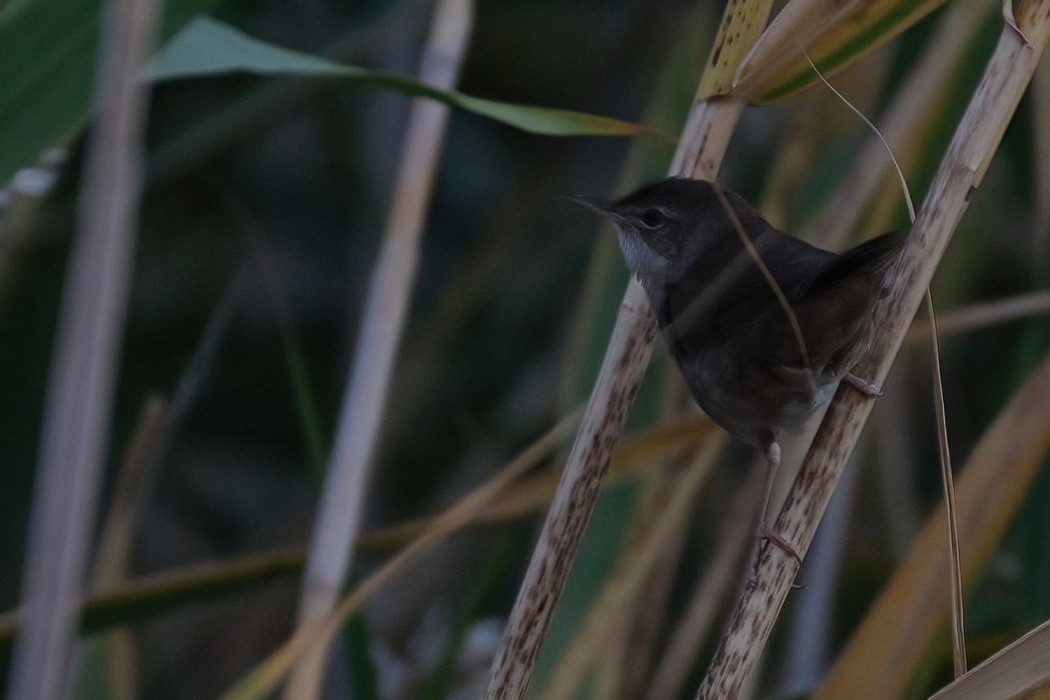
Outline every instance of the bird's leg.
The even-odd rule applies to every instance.
[[[855,388],[866,396],[873,397],[878,397],[883,395],[882,390],[876,385],[850,372],[845,375],[845,379],[847,383]]]
[[[758,546],[753,557],[750,583],[752,584],[757,580],[758,566],[762,543],[767,542],[777,547],[795,559],[801,567],[802,560],[796,549],[775,527],[767,518],[767,511],[769,507],[776,475],[780,465],[781,457],[781,450],[778,442],[774,440],[767,448],[765,453],[766,463],[766,473],[764,477],[763,495],[757,515],[758,525],[756,529],[756,536],[758,540]]]

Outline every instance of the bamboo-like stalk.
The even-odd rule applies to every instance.
[[[487,693],[488,698],[522,698],[526,692],[543,641],[592,512],[604,476],[650,356],[656,328],[643,287],[633,278],[625,293],[612,335],[579,431],[497,652]],[[760,34],[771,9],[771,2],[757,0],[728,6],[695,102],[690,112],[670,168],[670,174],[713,179],[727,147],[730,136],[745,104],[736,98],[704,99],[727,92],[744,53]]]
[[[298,626],[303,629],[328,617],[336,605],[351,566],[353,545],[356,539],[400,338],[416,273],[423,224],[449,116],[449,107],[435,101],[418,100],[413,105],[391,211],[368,293],[350,379],[346,391],[329,468],[318,511],[301,592]],[[422,55],[421,81],[439,88],[450,88],[456,83],[473,24],[473,0],[444,0],[437,5],[430,37]],[[323,678],[328,646],[317,645],[299,662],[289,681],[284,697],[299,700],[317,697]]]
[[[802,237],[818,246],[834,250],[842,248],[851,234],[863,237],[885,231],[890,215],[901,210],[903,177],[914,172],[932,130],[941,122],[936,118],[957,86],[953,78],[965,56],[972,52],[975,37],[995,8],[970,0],[962,0],[947,7],[922,52],[886,109],[879,114],[877,130],[869,121],[873,134],[825,205],[821,207],[809,232],[803,230]],[[785,673],[778,691],[790,695],[802,694],[815,685],[826,662],[827,628],[835,596],[828,595],[837,575],[843,550],[839,545],[848,524],[850,508],[846,505],[856,473],[847,472],[822,520],[823,548],[810,550],[807,559],[819,558],[807,565],[807,583],[795,601],[783,666]],[[814,92],[825,93],[832,102],[848,102],[837,90],[841,80],[819,76],[826,85],[814,87]],[[787,160],[792,173],[804,173],[807,159],[796,154],[781,154],[780,161]],[[818,115],[808,114],[803,129],[821,132],[827,128]],[[855,112],[848,120],[859,126],[865,118],[859,105],[850,105]],[[899,400],[902,395],[887,388],[887,400]],[[884,462],[885,468],[900,469],[905,465]],[[891,498],[909,497],[896,488]],[[789,479],[781,485],[790,488]]]
[[[691,448],[672,461],[677,477],[673,485],[666,481],[659,486],[659,493],[652,496],[659,499],[662,508],[649,510],[642,522],[637,523],[611,574],[585,617],[564,656],[565,662],[559,665],[542,697],[552,700],[566,700],[577,696],[586,674],[596,665],[598,654],[609,654],[607,641],[623,623],[622,611],[628,607],[656,563],[656,558],[665,550],[660,545],[674,533],[683,531],[698,493],[710,474],[722,447],[722,441],[711,440],[698,450]]]
[[[1050,37],[1050,0],[1022,3],[1015,26],[1007,25],[931,187],[897,266],[891,272],[887,281],[888,293],[875,310],[878,333],[868,357],[853,371],[878,384],[884,379],[959,219],[966,209],[968,197],[979,184]],[[735,698],[755,668],[798,567],[795,559],[776,547],[764,547],[754,587],[750,587],[735,609],[729,628],[698,691],[697,698]],[[805,463],[775,525],[794,545],[798,553],[804,556],[843,467],[870,410],[872,401],[849,387],[840,387],[814,440]]]
[[[78,199],[77,230],[66,280],[46,402],[22,590],[21,627],[12,663],[8,698],[43,700],[62,697],[68,692],[81,593],[86,574],[109,435],[122,329],[126,314],[138,217],[143,130],[146,112],[146,85],[140,79],[141,67],[152,49],[158,6],[150,0],[112,0],[104,13],[96,96],[97,117],[84,170],[83,189]]]
[[[600,374],[543,529],[495,660],[488,694],[490,698],[519,698],[524,696],[543,640],[592,511],[616,441],[619,437],[649,357],[656,330],[655,322],[648,310],[644,292],[636,280],[632,280],[626,293]]]

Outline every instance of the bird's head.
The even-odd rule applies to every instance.
[[[707,181],[682,178],[670,178],[646,186],[617,201],[609,201],[583,196],[569,197],[571,201],[610,220],[617,230],[621,247],[629,268],[646,287],[677,280],[687,273],[692,262],[702,255],[712,237],[703,235],[706,227],[721,222],[723,228],[728,222],[728,217],[711,184]]]

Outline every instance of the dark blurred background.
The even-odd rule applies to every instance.
[[[176,421],[134,537],[133,575],[145,575],[195,563],[307,544],[366,286],[386,217],[410,99],[350,83],[236,76],[168,83],[154,87],[148,132],[149,162],[110,454],[113,475],[146,400],[155,394],[173,401]],[[418,278],[368,502],[366,532],[435,510],[476,484],[586,394],[597,356],[577,353],[579,345],[604,345],[617,302],[614,295],[594,317],[580,318],[581,295],[598,238],[612,235],[559,198],[569,194],[614,195],[631,142],[614,138],[552,138],[526,134],[470,114],[454,112],[437,178]],[[590,112],[652,124],[674,135],[680,128],[720,16],[722,3],[542,0],[481,2],[459,89],[486,98]],[[16,607],[42,405],[80,170],[83,135],[69,145],[50,193],[1,212],[0,233],[8,237],[0,291],[0,608]],[[230,599],[188,606],[140,624],[143,691],[148,698],[206,698],[227,687],[290,633],[297,597],[297,578],[290,575]],[[370,610],[368,639],[405,663],[430,653],[411,646],[437,629],[457,629],[456,619],[505,615],[519,583],[535,522],[456,537],[428,566]],[[413,76],[430,18],[430,2],[273,2],[219,2],[211,14],[265,41],[387,71]],[[1032,213],[1025,179],[1032,160],[1026,102],[989,177],[990,185],[976,197],[936,284],[942,307],[1026,290],[1040,274],[1028,268]],[[723,167],[723,183],[757,201],[766,185],[774,152],[790,133],[794,109],[833,110],[809,179],[790,193],[782,226],[804,218],[844,169],[866,130],[824,94],[746,114]],[[1019,380],[1022,348],[1045,348],[1045,330],[1015,324],[946,343],[945,371],[953,438],[964,455]],[[923,23],[838,84],[874,116],[930,29]],[[914,359],[915,433],[931,435],[925,355]],[[653,140],[643,147],[634,180],[653,179],[665,173],[673,145]],[[925,504],[937,497],[933,471],[916,477]],[[621,290],[627,273],[616,259],[605,267]],[[932,435],[918,449],[925,458],[936,452]],[[382,559],[365,555],[363,573]]]

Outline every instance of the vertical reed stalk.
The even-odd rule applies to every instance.
[[[141,80],[141,69],[152,48],[158,6],[151,0],[113,0],[105,6],[95,102],[97,118],[92,132],[78,204],[77,226],[62,299],[56,343],[49,378],[22,587],[21,625],[12,663],[9,697],[15,700],[48,700],[65,696],[71,679],[80,601],[85,582],[108,443],[122,331],[128,302],[141,181],[142,140],[148,84]]]

